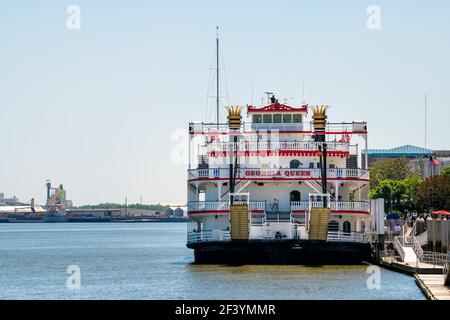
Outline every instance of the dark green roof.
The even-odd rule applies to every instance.
[[[367,152],[368,156],[373,157],[402,157],[409,158],[429,156],[429,155],[434,154],[432,150],[424,148],[411,145],[405,145],[403,146],[397,147],[390,149],[368,149]],[[365,154],[365,150],[361,151]]]

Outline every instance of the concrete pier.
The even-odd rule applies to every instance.
[[[415,277],[417,283],[429,300],[450,300],[450,287],[445,285],[444,284],[444,274],[437,275],[439,274],[416,274]]]

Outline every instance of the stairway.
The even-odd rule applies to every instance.
[[[315,180],[305,180],[306,184],[310,187],[317,193],[322,193],[322,184],[319,182]]]
[[[358,167],[358,162],[357,155],[349,155],[346,160],[346,168],[351,169],[357,169]]]
[[[414,251],[413,247],[403,247],[404,255],[404,259],[402,260],[406,263],[413,263],[415,264],[417,260],[417,256],[415,252]]]
[[[320,240],[327,241],[328,229],[330,209],[328,208],[312,208],[310,214],[309,229],[308,231],[309,235],[308,240]]]
[[[316,180],[305,180],[306,184],[310,187],[316,192],[314,193],[319,193],[321,194],[323,190],[322,189],[322,183]],[[330,192],[330,200],[333,201],[335,200],[335,197],[332,196]]]
[[[199,155],[198,158],[198,169],[205,169],[209,168],[208,159],[207,157],[203,155]]]
[[[235,191],[233,192],[237,193],[241,192],[244,188],[248,186],[251,182],[250,180],[240,180],[235,186]],[[220,201],[228,201],[229,197],[229,191],[228,189],[222,196]]]
[[[230,215],[231,237],[232,240],[249,240],[249,224],[248,205],[230,205]]]

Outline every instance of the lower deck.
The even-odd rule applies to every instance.
[[[318,241],[312,240],[252,240],[248,241],[219,241],[188,243],[186,247],[194,249],[195,263],[208,264],[291,264],[314,265],[333,264],[337,265],[354,264],[359,264],[372,261],[370,243],[352,242]]]

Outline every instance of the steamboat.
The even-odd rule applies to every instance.
[[[189,159],[187,183],[188,214],[187,247],[193,249],[196,263],[279,263],[302,264],[353,264],[371,260],[371,226],[368,161],[362,161],[362,148],[368,150],[367,122],[357,121],[340,123],[328,121],[328,106],[320,105],[310,106],[303,102],[296,106],[280,103],[273,93],[266,92],[267,96],[260,106],[251,105],[226,107],[228,114],[227,121],[221,122],[219,114],[219,41],[217,37],[217,121],[213,123],[189,122]],[[351,143],[356,139],[361,143]]]
[[[293,107],[278,102],[272,95],[265,106],[228,107],[228,121],[224,123],[204,123],[194,122],[189,124],[190,142],[190,157],[188,173],[188,214],[192,221],[188,224],[187,247],[193,249],[196,263],[271,263],[338,264],[359,263],[370,260],[370,232],[369,174],[367,168],[361,168],[361,148],[351,144],[352,137],[357,136],[363,140],[367,149],[367,122],[332,123],[327,120],[327,106],[307,106]],[[246,108],[247,122],[241,121]],[[309,112],[312,112],[312,121],[307,121]]]

